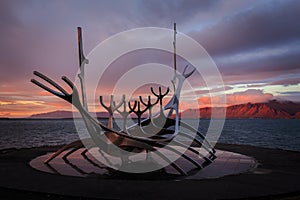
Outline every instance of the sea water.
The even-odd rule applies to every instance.
[[[222,132],[218,142],[232,144],[243,144],[262,147],[275,148],[298,151],[300,152],[300,119],[226,119]],[[0,120],[0,149],[9,148],[37,147],[40,146],[49,146],[65,144],[79,139],[77,131],[82,132],[85,128],[83,122],[79,120],[78,126],[75,126],[73,119],[53,119],[49,120],[43,119],[11,119],[7,120]],[[204,120],[200,119],[198,130],[205,134],[209,126],[210,120]],[[195,120],[189,120],[190,123],[199,123]],[[103,123],[107,123],[107,120],[102,120]]]

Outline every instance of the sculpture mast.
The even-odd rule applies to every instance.
[[[87,64],[88,64],[88,60],[85,57],[83,53],[82,35],[82,31],[81,27],[77,27],[78,37],[78,41],[79,59],[79,65],[80,73],[78,74],[78,78],[79,76],[81,86],[82,100],[83,107],[88,111],[87,101],[86,96],[86,91],[84,75],[84,65]]]
[[[176,27],[176,23],[174,23],[174,38],[173,42],[174,52],[173,54],[174,58],[173,57],[174,61],[174,81],[173,79],[174,83],[175,84],[176,79],[175,81],[177,67],[176,64],[176,33],[177,35]]]

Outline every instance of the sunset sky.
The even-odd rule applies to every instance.
[[[58,110],[70,110],[70,106],[58,98],[48,94],[30,82],[33,70],[37,70],[50,76],[57,80],[64,74],[74,80],[78,69],[78,57],[76,27],[81,26],[84,32],[84,49],[87,54],[102,41],[115,34],[129,29],[143,27],[154,27],[173,28],[173,22],[177,23],[178,30],[194,39],[202,45],[213,59],[222,75],[225,85],[228,105],[238,104],[250,102],[263,102],[274,99],[281,100],[300,101],[300,1],[294,1],[284,0],[280,1],[260,0],[238,1],[209,1],[157,0],[151,1],[147,0],[77,1],[42,1],[0,0],[0,70],[0,117],[26,117],[32,114]],[[204,92],[199,98],[199,102],[204,105],[209,101]],[[198,92],[205,91],[202,87]]]

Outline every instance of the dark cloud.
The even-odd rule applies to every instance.
[[[241,81],[243,76],[248,76],[250,75],[260,77],[263,79],[279,76],[285,74],[294,73],[292,74],[300,73],[300,59],[298,50],[294,50],[291,48],[285,52],[274,55],[266,54],[262,51],[254,51],[248,54],[255,52],[252,56],[245,53],[245,55],[241,55],[241,57],[234,55],[226,55],[221,59],[214,59],[217,65],[224,76],[237,75],[241,76]],[[248,59],[241,59],[242,56],[244,56]],[[268,50],[272,51],[272,47]]]
[[[176,1],[172,0],[164,0],[166,1],[157,0],[151,1],[145,0],[143,1],[139,1],[138,5],[140,22],[147,26],[160,26],[169,28],[175,21],[179,24],[183,24],[193,19],[194,16],[201,12],[210,12],[213,8],[217,7],[219,3],[215,0],[207,1],[192,0],[188,1],[180,0]]]
[[[244,6],[236,13],[228,13],[222,8],[229,4],[234,7],[233,3],[224,3],[213,1],[139,1],[135,2],[129,1],[90,1],[86,3],[74,1],[58,1],[44,2],[28,1],[24,4],[17,1],[1,1],[0,23],[6,29],[1,29],[0,67],[2,71],[0,77],[3,82],[13,79],[17,81],[30,79],[32,69],[37,69],[51,74],[63,74],[73,77],[77,70],[77,62],[76,26],[81,25],[84,29],[84,41],[85,51],[88,52],[102,40],[115,33],[131,28],[143,26],[161,26],[171,28],[174,21],[179,22],[179,28],[189,25],[191,29],[198,27],[200,22],[197,21],[199,13],[211,24],[208,28],[196,33],[191,33],[192,36],[203,44],[213,56],[223,75],[229,75],[246,72],[275,71],[281,73],[282,65],[287,70],[299,69],[299,52],[289,52],[271,59],[265,58],[242,62],[224,63],[217,58],[223,55],[227,56],[234,55],[238,52],[251,52],[262,46],[268,46],[293,40],[300,35],[300,26],[296,26],[294,22],[299,16],[297,9],[298,1],[280,1],[257,3],[253,6]],[[217,22],[213,21],[215,16],[222,14],[228,17]]]
[[[292,85],[296,85],[300,83],[300,78],[292,78],[290,79],[286,79],[275,81],[270,83],[270,85],[282,85],[287,86]]]
[[[299,40],[300,30],[300,26],[297,25],[297,21],[300,17],[299,9],[300,5],[300,1],[264,1],[261,3],[252,7],[248,7],[236,13],[228,13],[228,16],[210,26],[205,29],[198,32],[191,32],[190,35],[194,37],[213,55],[220,55],[239,52],[240,51],[255,49],[259,47],[285,43],[286,42],[290,42],[294,40]]]
[[[184,21],[196,13],[198,8],[205,9],[215,4],[211,1],[201,3],[194,1],[187,3],[183,1],[140,1],[136,2],[130,1],[91,1],[87,2],[75,1],[51,1],[47,2],[29,1],[24,2],[16,1],[0,1],[0,18],[1,28],[0,47],[0,82],[16,82],[21,83],[28,80],[32,77],[32,71],[37,70],[55,76],[66,75],[70,77],[74,77],[78,69],[76,26],[82,26],[84,34],[84,47],[86,54],[94,48],[99,42],[116,33],[132,28],[144,26],[158,26],[163,22],[171,28],[173,23],[177,18],[167,17],[171,12],[173,16],[178,16],[178,20]],[[161,21],[161,16],[167,18]]]
[[[281,94],[288,95],[296,95],[294,94],[300,95],[300,92],[281,92]]]
[[[277,97],[277,99],[282,100],[286,100],[296,102],[300,102],[300,92],[296,92],[297,91],[293,92],[282,92],[281,91],[280,96]]]
[[[208,26],[204,29],[196,32],[191,32],[190,35],[203,45],[213,58],[223,75],[243,75],[245,73],[250,73],[255,74],[263,72],[268,72],[267,79],[271,76],[276,76],[287,72],[292,73],[299,72],[300,54],[300,27],[297,23],[300,18],[300,14],[299,9],[300,5],[300,1],[264,1],[261,3],[255,4],[240,11],[235,13],[228,13],[228,16],[219,21]]]
[[[1,29],[2,34],[4,31],[8,31],[6,30],[8,24],[10,27],[19,26],[21,23],[16,16],[15,17],[14,10],[15,6],[17,6],[16,2],[11,1],[7,0],[4,0],[0,2],[0,23],[1,27],[6,27]],[[22,3],[21,1],[20,3]]]

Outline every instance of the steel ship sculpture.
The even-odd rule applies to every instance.
[[[61,79],[66,83],[65,87],[59,84],[40,72],[34,71],[33,74],[45,83],[32,78],[31,82],[52,94],[70,103],[78,110],[81,115],[90,138],[75,141],[65,145],[49,156],[43,163],[49,165],[52,160],[56,158],[64,152],[63,159],[67,161],[67,158],[79,149],[84,149],[81,154],[83,159],[93,162],[88,156],[87,151],[92,148],[98,148],[98,150],[105,158],[105,155],[120,157],[123,164],[128,163],[130,154],[119,153],[118,148],[125,152],[144,153],[148,156],[144,159],[148,160],[151,154],[155,154],[168,163],[181,175],[187,175],[187,172],[178,164],[171,160],[157,149],[164,148],[181,157],[192,164],[198,169],[202,169],[211,163],[216,157],[216,151],[203,134],[188,124],[181,120],[179,111],[180,95],[184,81],[192,75],[196,69],[190,65],[185,66],[183,73],[178,73],[176,67],[176,24],[174,24],[174,76],[172,82],[174,92],[170,100],[165,105],[163,100],[170,92],[169,87],[163,92],[161,87],[156,88],[150,87],[153,98],[149,95],[145,101],[140,95],[139,100],[129,101],[124,94],[120,102],[115,102],[113,94],[110,97],[110,103],[106,105],[101,95],[99,101],[100,105],[106,110],[109,116],[107,124],[102,123],[89,113],[86,96],[85,73],[84,69],[88,61],[83,53],[82,30],[78,26],[78,42],[80,71],[78,75],[80,82],[80,91],[71,80],[64,76]],[[117,113],[121,116],[123,123],[121,130],[114,129],[114,114]],[[127,121],[131,115],[136,115],[137,121],[134,125],[128,126]],[[193,141],[192,145],[188,145],[184,142],[178,139],[178,136]],[[186,148],[186,152],[182,153],[178,151],[178,147]],[[158,113],[153,113],[153,109],[156,105],[159,109]],[[200,147],[205,150],[205,153],[201,152],[195,147]],[[197,159],[191,157],[190,154],[197,154]],[[86,146],[84,140],[93,145]],[[66,87],[71,88],[71,92],[67,92]],[[194,137],[188,132],[192,132],[197,137]],[[143,117],[147,112],[147,118]],[[173,145],[168,145],[171,141]]]

